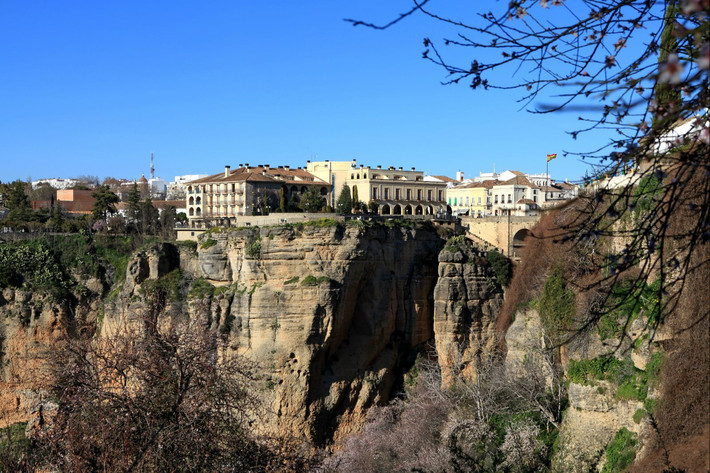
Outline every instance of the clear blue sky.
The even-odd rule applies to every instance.
[[[226,163],[235,166],[240,163],[303,166],[307,159],[351,160],[368,165],[415,167],[433,174],[453,175],[460,169],[470,177],[482,171],[516,169],[527,172],[544,172],[546,153],[561,154],[549,167],[554,178],[580,179],[587,167],[573,157],[562,158],[562,150],[584,151],[596,145],[582,138],[576,142],[564,133],[576,126],[575,114],[533,115],[520,110],[516,92],[472,91],[465,85],[442,87],[443,71],[421,58],[423,37],[441,38],[441,27],[423,18],[412,18],[384,32],[350,26],[344,17],[384,22],[411,3],[404,1],[190,1],[55,1],[0,0],[0,180],[72,177],[83,174],[129,178],[149,173],[149,155],[155,152],[156,174],[168,180],[179,174],[219,172]]]

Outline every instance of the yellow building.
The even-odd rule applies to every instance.
[[[334,199],[341,193],[344,183],[350,187],[352,196],[357,194],[358,200],[366,204],[372,201],[377,203],[379,215],[434,215],[447,212],[445,198],[447,183],[440,178],[433,176],[424,176],[423,172],[412,169],[407,171],[402,168],[390,167],[384,170],[380,165],[375,168],[356,164],[354,159],[352,162],[309,162],[307,166],[308,171],[321,179],[332,183]]]
[[[464,184],[449,188],[446,193],[447,202],[453,213],[460,215],[467,214],[472,217],[481,217],[491,215],[492,211],[491,196],[491,190],[498,181],[483,181]]]

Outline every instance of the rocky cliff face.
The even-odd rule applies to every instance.
[[[432,229],[422,227],[417,229],[334,225],[319,227],[301,226],[239,230],[209,235],[199,250],[198,265],[200,274],[218,289],[205,296],[193,295],[188,310],[195,316],[203,316],[225,336],[224,357],[234,353],[244,355],[258,362],[264,375],[261,395],[270,409],[264,420],[268,429],[307,437],[316,443],[322,443],[348,432],[358,424],[368,407],[388,400],[401,375],[401,368],[411,362],[411,349],[433,338],[434,289],[437,279],[437,255],[443,242]]]
[[[439,255],[439,277],[434,293],[434,327],[436,346],[444,384],[450,383],[455,372],[467,378],[475,377],[478,364],[495,350],[497,339],[495,321],[498,310],[503,300],[503,291],[497,282],[488,262],[476,250],[463,244],[446,247]]]

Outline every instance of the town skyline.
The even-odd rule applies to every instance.
[[[574,139],[566,133],[577,118],[566,114],[530,115],[513,91],[472,91],[466,86],[442,86],[443,72],[420,58],[423,35],[443,36],[448,31],[417,19],[384,32],[352,27],[344,18],[386,19],[397,12],[397,5],[385,8],[373,1],[355,5],[338,2],[319,2],[296,6],[283,2],[262,6],[218,1],[212,6],[125,3],[101,6],[87,2],[59,6],[48,3],[39,9],[19,2],[9,2],[0,21],[0,38],[9,46],[0,53],[6,71],[0,76],[0,97],[5,105],[0,112],[0,181],[68,177],[84,174],[115,178],[148,176],[150,152],[155,152],[156,175],[167,179],[178,174],[207,173],[226,164],[267,163],[297,166],[308,160],[356,160],[371,165],[415,167],[431,174],[487,172],[504,167],[530,173],[544,172],[546,154],[559,153],[550,171],[560,179],[579,180],[589,168],[562,151],[589,151],[609,137]]]

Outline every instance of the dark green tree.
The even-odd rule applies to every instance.
[[[136,183],[134,183],[129,194],[127,199],[128,207],[128,213],[127,217],[129,222],[136,224],[141,221],[141,213],[142,209],[141,202],[141,197],[140,192]]]
[[[320,212],[322,208],[326,205],[326,200],[320,194],[317,188],[313,187],[307,190],[301,197],[300,207],[303,211],[308,212]]]
[[[144,235],[154,235],[158,234],[159,220],[159,211],[154,207],[150,198],[146,198],[141,205],[141,230]]]
[[[95,192],[91,194],[96,200],[92,211],[94,220],[102,220],[106,221],[109,215],[116,213],[116,209],[115,205],[119,200],[118,196],[110,190],[109,186],[103,185],[97,188]]]
[[[52,214],[48,222],[48,228],[53,231],[56,232],[62,231],[65,219],[63,214],[63,210],[61,204],[56,200],[53,207]]]
[[[287,206],[287,200],[286,193],[283,187],[279,189],[279,211],[282,212],[286,212]]]
[[[353,208],[359,209],[360,207],[359,203],[360,205],[358,190],[357,186],[354,186],[353,189],[352,194]]]
[[[10,210],[7,217],[10,222],[14,224],[32,221],[34,216],[28,195],[29,185],[21,180],[17,180],[6,185],[6,195],[4,198],[4,205]]]
[[[160,214],[160,231],[162,239],[170,240],[175,238],[175,226],[177,219],[176,209],[172,206],[169,206],[163,210]]]
[[[350,213],[353,207],[353,200],[351,196],[350,187],[345,183],[337,200],[336,205],[337,212],[342,214],[346,213]]]

